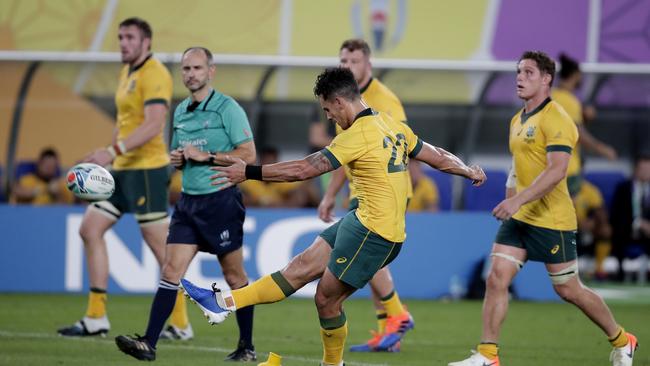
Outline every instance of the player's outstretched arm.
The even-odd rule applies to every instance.
[[[474,186],[481,186],[487,179],[482,169],[476,165],[468,166],[460,159],[451,153],[441,148],[433,146],[423,141],[423,145],[421,149],[415,157],[416,159],[426,163],[432,167],[446,173],[462,176],[472,180]]]
[[[229,166],[218,166],[210,168],[216,172],[211,178],[213,186],[223,184],[222,189],[242,182],[247,179],[251,179],[276,182],[289,182],[306,180],[320,175],[333,170],[334,168],[328,158],[320,152],[316,152],[302,159],[260,166],[250,165],[247,166],[243,160],[224,155],[224,160],[233,164]]]

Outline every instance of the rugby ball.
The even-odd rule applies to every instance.
[[[67,188],[78,198],[89,201],[98,201],[105,200],[111,197],[115,190],[115,182],[113,177],[105,168],[93,163],[82,163],[74,166],[67,172],[66,179]]]

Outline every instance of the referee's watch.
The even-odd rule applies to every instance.
[[[217,157],[217,152],[209,152],[208,164],[209,162],[212,165],[217,165],[216,159]]]

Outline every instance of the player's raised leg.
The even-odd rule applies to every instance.
[[[223,322],[229,313],[251,305],[272,303],[280,301],[288,297],[308,283],[321,276],[326,266],[332,249],[320,235],[306,250],[294,257],[284,269],[265,276],[246,286],[235,290],[207,289],[201,288],[184,279],[181,280],[182,287],[189,298],[199,306],[211,324],[217,324]]]

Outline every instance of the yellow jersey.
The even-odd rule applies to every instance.
[[[583,122],[583,118],[582,105],[578,98],[572,93],[564,89],[556,89],[558,88],[552,90],[551,97],[553,100],[562,106],[569,116],[577,125],[581,125]],[[567,172],[567,176],[575,176],[580,175],[581,169],[581,162],[580,147],[577,143],[572,153]]]
[[[356,216],[365,227],[389,241],[401,243],[405,240],[405,214],[407,202],[407,192],[410,185],[407,168],[409,156],[416,156],[422,147],[422,143],[409,127],[404,124],[404,133],[392,130],[389,126],[389,116],[368,108],[357,115],[352,125],[334,138],[330,145],[322,150],[335,168],[345,164],[350,167],[351,181],[357,194],[359,205],[356,211]]]
[[[55,178],[55,182],[60,196],[58,200],[54,196],[50,194],[48,189],[49,183],[40,178],[35,174],[31,173],[23,176],[19,179],[18,184],[25,188],[36,189],[38,192],[32,200],[26,202],[17,200],[14,196],[13,200],[17,203],[28,203],[34,205],[48,205],[60,203],[74,203],[74,196],[67,188],[65,181],[60,178]]]
[[[371,78],[367,85],[360,90],[362,98],[370,108],[381,113],[384,113],[391,117],[385,121],[391,129],[404,133],[400,124],[407,122],[405,112],[400,101],[392,91],[377,79]],[[351,177],[350,170],[347,166],[343,166],[349,183],[349,198],[352,199],[357,196]],[[413,194],[412,188],[410,185],[406,197],[411,198]],[[337,123],[336,128],[337,136],[342,130]]]
[[[547,98],[543,103],[531,112],[525,114],[523,109],[512,118],[510,126],[509,147],[513,156],[514,170],[516,178],[516,191],[520,192],[531,185],[547,166],[547,152],[562,151],[570,154],[577,143],[578,135],[576,124],[559,104]],[[576,230],[577,226],[575,209],[569,194],[566,179],[564,177],[551,191],[541,198],[523,205],[512,218],[540,227],[563,231]]]
[[[433,205],[433,206],[437,206],[439,202],[439,191],[434,181],[426,176],[422,176],[413,189],[413,195],[409,201],[407,208],[408,211],[413,212],[422,211],[426,210]]]
[[[149,56],[143,63],[132,68],[126,64],[121,71],[115,101],[117,108],[117,140],[125,139],[145,121],[144,109],[147,104],[163,103],[169,107],[172,95],[172,78],[166,67],[159,61]],[[115,158],[112,168],[116,170],[137,169],[150,169],[159,168],[169,164],[167,145],[164,140],[163,133],[164,127],[161,127],[159,134],[141,146]]]
[[[601,193],[598,188],[591,183],[583,179],[579,192],[574,196],[574,203],[576,211],[576,215],[579,221],[586,219],[591,211],[604,206],[604,200]]]

